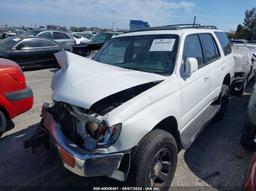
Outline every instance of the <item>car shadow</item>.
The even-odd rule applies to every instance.
[[[243,182],[252,153],[253,152],[246,151],[240,144],[240,139],[245,119],[248,102],[253,88],[253,83],[250,83],[246,93],[242,96],[238,97],[231,97],[229,106],[226,114],[224,118],[221,122],[213,122],[209,124],[189,149],[185,153],[184,158],[191,171],[200,179],[204,180],[208,184],[219,190],[241,190],[242,188]]]
[[[108,178],[103,177],[91,178],[86,178],[77,176],[64,168],[57,154],[54,150],[48,149],[42,146],[42,147],[37,148],[34,153],[31,149],[24,149],[23,142],[31,137],[36,128],[38,124],[34,124],[25,129],[7,136],[3,137],[0,141],[0,188],[15,188],[15,190],[22,190],[31,188],[39,190],[44,190],[50,188],[63,188],[67,189],[71,188],[77,190],[92,190],[94,186],[117,186],[123,184]]]

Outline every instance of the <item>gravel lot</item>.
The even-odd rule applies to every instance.
[[[241,97],[232,97],[230,103],[227,114],[222,122],[216,123],[213,122],[208,125],[188,151],[182,150],[179,154],[178,166],[171,190],[241,190],[248,163],[252,154],[242,148],[239,143],[241,133],[244,122],[244,118],[249,98],[253,84],[251,83],[247,92]],[[29,137],[33,129],[40,119],[40,111],[42,103],[51,101],[51,88],[50,90],[51,77],[57,69],[44,69],[46,70],[31,71],[25,72],[28,85],[33,89],[35,98],[33,108],[15,119],[16,128],[6,133],[0,141],[0,190],[13,188],[15,190],[42,187],[38,190],[45,190],[45,187],[56,189],[63,186],[77,187],[77,189],[86,190],[87,186],[115,186],[121,184],[107,178],[83,178],[77,176],[64,169],[57,157],[54,161],[49,159],[51,154],[48,150],[41,148],[34,154],[29,150],[23,150],[23,141]]]

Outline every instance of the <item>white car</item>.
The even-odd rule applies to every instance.
[[[67,52],[62,52],[55,55],[62,68],[54,75],[52,84],[54,104],[44,104],[42,111],[43,117],[40,128],[49,132],[52,142],[56,147],[66,168],[78,175],[87,177],[108,176],[118,180],[125,181],[130,171],[131,179],[136,186],[150,186],[165,190],[170,186],[176,169],[178,149],[183,148],[189,148],[206,124],[215,117],[220,120],[225,113],[229,100],[229,90],[234,74],[234,59],[229,41],[225,33],[213,27],[202,27],[198,25],[192,25],[186,26],[177,25],[146,29],[140,31],[121,34],[110,39],[92,60]]]
[[[76,44],[85,44],[89,42],[91,42],[91,40],[85,37],[84,37],[78,33],[72,33],[72,35],[76,42]]]
[[[256,62],[255,52],[253,48],[253,47],[242,44],[236,44],[238,45],[233,45],[232,48],[235,60],[235,78],[232,84],[232,89],[234,93],[238,95],[242,95],[249,81],[255,77],[256,71]]]

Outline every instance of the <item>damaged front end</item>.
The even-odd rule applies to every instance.
[[[42,111],[42,120],[39,129],[44,129],[34,137],[31,143],[27,142],[27,146],[39,146],[31,144],[36,142],[36,138],[40,137],[39,143],[44,139],[50,140],[59,153],[65,167],[77,175],[88,177],[103,176],[109,176],[118,180],[125,181],[129,171],[131,162],[131,154],[136,145],[124,148],[120,147],[126,144],[125,140],[119,138],[125,123],[121,116],[122,109],[116,114],[113,115],[114,110],[152,88],[163,81],[166,77],[160,75],[126,69],[96,62],[67,52],[62,52],[55,55],[61,68],[54,76],[52,82],[53,95],[54,105],[44,104]]]
[[[78,146],[88,151],[93,151],[99,148],[107,147],[115,143],[121,133],[122,125],[121,123],[111,126],[108,123],[104,118],[104,117],[97,114],[89,110],[84,109],[77,106],[75,106],[65,103],[60,102],[56,102],[53,107],[49,108],[49,111],[53,116],[56,123],[60,124],[62,130],[64,135],[70,140]]]
[[[108,176],[121,181],[125,181],[129,171],[130,165],[130,151],[126,151],[115,153],[106,153],[104,149],[105,148],[115,143],[119,136],[123,125],[121,123],[111,126],[110,127],[103,117],[78,107],[66,103],[56,102],[54,105],[44,104],[42,110],[42,119],[39,129],[45,129],[38,134],[37,133],[38,139],[34,135],[30,141],[41,141],[41,143],[50,141],[57,150],[65,168],[80,176],[89,177],[104,176]],[[28,147],[29,142],[28,141],[26,147]]]

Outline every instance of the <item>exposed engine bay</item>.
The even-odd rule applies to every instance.
[[[51,112],[56,122],[59,123],[64,134],[67,138],[81,148],[85,149],[89,151],[92,151],[99,147],[104,147],[114,143],[119,136],[122,127],[121,124],[118,124],[110,127],[107,123],[103,118],[103,117],[82,108],[65,103],[61,102],[56,102],[53,107],[50,108],[50,112]]]

